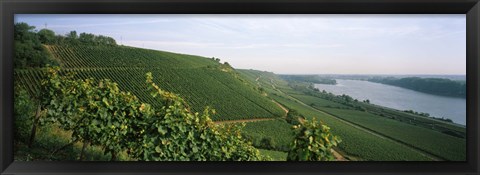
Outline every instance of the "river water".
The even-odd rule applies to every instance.
[[[466,99],[462,98],[448,97],[428,94],[394,86],[358,80],[349,80],[337,79],[337,85],[315,84],[315,85],[320,91],[324,90],[337,95],[345,94],[361,101],[369,99],[370,103],[401,110],[413,110],[419,112],[429,113],[430,116],[439,117],[443,117],[451,119],[454,122],[460,124],[465,125],[466,121]]]

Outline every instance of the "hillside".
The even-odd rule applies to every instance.
[[[236,73],[234,69],[213,59],[197,56],[123,46],[53,45],[45,45],[48,51],[59,63],[64,72],[74,72],[78,78],[86,78],[93,77],[97,79],[107,78],[117,82],[122,90],[131,92],[145,102],[155,104],[154,100],[146,90],[145,73],[152,72],[155,81],[161,88],[178,94],[186,100],[193,112],[202,112],[205,106],[209,106],[215,109],[216,113],[211,117],[216,121],[255,118],[272,118],[284,115],[284,111],[277,105],[263,96]],[[39,79],[39,69],[28,69],[24,70],[16,70],[15,77],[31,90],[37,89]]]
[[[351,101],[347,103],[343,96],[337,97],[310,89],[309,83],[297,83],[285,81],[279,76],[270,72],[251,70],[238,70],[243,77],[268,93],[268,96],[289,109],[294,109],[308,119],[314,118],[325,123],[332,128],[332,133],[340,136],[343,141],[339,146],[339,150],[347,159],[354,160],[465,160],[465,147],[466,143],[465,136],[465,129],[450,123],[436,121],[435,127],[428,125],[435,119],[416,115],[416,120],[412,122],[412,114],[385,108],[372,104]],[[281,128],[277,121],[267,121],[260,123],[247,123],[246,133],[258,132],[250,135],[270,139],[280,148],[285,141],[285,137],[278,137],[272,134],[265,134],[271,130],[277,133],[285,132],[286,128]],[[268,127],[269,123],[276,126]]]
[[[444,78],[427,78],[413,77],[399,78],[401,79],[390,77],[385,78],[372,78],[368,79],[368,81],[385,84],[395,86],[401,87],[413,90],[430,94],[437,95],[455,97],[466,98],[466,85],[465,81],[456,81]]]
[[[54,35],[53,31],[42,29],[38,33],[26,24],[17,24],[15,33],[16,49],[14,68],[15,88],[15,142],[16,160],[81,160],[86,146],[90,149],[87,160],[108,160],[104,153],[110,151],[110,160],[115,160],[118,152],[120,160],[151,160],[149,156],[141,158],[130,156],[147,155],[140,152],[144,149],[156,155],[164,155],[162,150],[169,150],[174,154],[162,158],[181,157],[174,160],[213,160],[231,158],[230,154],[218,155],[217,150],[252,150],[261,149],[260,153],[278,160],[286,160],[297,154],[307,156],[301,151],[307,148],[313,152],[321,150],[334,155],[336,160],[411,161],[440,161],[445,160],[466,161],[466,127],[416,113],[384,107],[380,104],[371,104],[368,100],[360,101],[347,95],[337,95],[315,88],[313,83],[336,83],[330,79],[309,75],[280,75],[266,71],[235,69],[226,62],[222,64],[219,59],[117,45],[113,38],[84,33],[77,35],[74,30],[65,36]],[[314,130],[302,126],[307,121],[322,121],[320,130]],[[317,143],[337,143],[335,135],[340,137],[341,143],[332,147],[318,147]],[[307,145],[303,148],[295,149],[300,142],[309,142],[317,146]],[[132,154],[125,149],[131,149],[134,144],[139,152]],[[213,130],[214,142],[204,134]],[[243,143],[240,149],[231,146],[231,142]],[[228,143],[216,148],[207,143]],[[227,130],[222,138],[215,134],[220,130]],[[199,158],[199,152],[216,154]],[[312,134],[323,137],[319,142],[313,140]],[[407,84],[426,84],[421,81],[407,81]],[[42,73],[48,77],[41,87]],[[61,69],[49,67],[48,64],[59,65]],[[439,87],[446,82],[428,79],[437,81]],[[186,151],[178,155],[178,148]],[[32,97],[38,94],[46,99]],[[204,113],[208,107],[215,109]],[[191,145],[192,141],[202,146]],[[83,80],[93,78],[100,81]],[[442,90],[433,86],[428,86],[437,90]],[[75,76],[57,76],[71,74]],[[54,122],[43,126],[45,122]],[[173,138],[169,142],[164,138]],[[151,144],[146,146],[145,140]],[[40,87],[45,88],[39,93]],[[191,154],[185,157],[184,153]]]
[[[211,117],[216,121],[221,121],[263,118],[270,119],[247,123],[242,133],[257,147],[278,152],[266,152],[285,156],[283,151],[287,151],[292,141],[291,125],[284,120],[285,112],[280,106],[295,110],[308,119],[316,118],[331,127],[333,134],[340,136],[343,141],[336,150],[349,160],[465,160],[465,130],[446,123],[438,123],[434,129],[427,125],[431,119],[425,118],[420,118],[412,124],[411,114],[385,109],[374,105],[358,102],[347,102],[341,97],[335,97],[315,91],[309,88],[309,83],[286,81],[274,73],[254,70],[237,70],[214,59],[197,56],[122,46],[52,45],[44,45],[48,52],[59,64],[64,74],[68,72],[74,72],[77,78],[83,78],[110,79],[119,84],[120,89],[131,92],[142,101],[152,104],[160,104],[146,91],[145,72],[152,72],[155,81],[161,88],[175,93],[186,100],[189,107],[193,112],[203,112],[205,105],[216,109],[216,113]],[[37,91],[40,80],[40,68],[16,69],[15,74],[17,80],[31,91]],[[275,117],[279,120],[269,120]]]
[[[251,70],[236,70],[226,64],[221,64],[218,60],[196,56],[122,46],[52,45],[45,45],[49,53],[61,66],[64,74],[68,72],[76,72],[76,78],[86,78],[93,77],[97,79],[107,78],[117,82],[122,90],[132,92],[142,101],[152,104],[158,104],[146,90],[145,73],[152,72],[155,81],[161,88],[178,94],[187,101],[190,109],[194,112],[202,112],[205,106],[210,106],[218,111],[211,117],[217,121],[237,120],[261,118],[275,118],[279,120],[262,120],[247,123],[243,133],[256,147],[271,150],[268,154],[274,154],[284,156],[292,141],[291,125],[284,120],[285,112],[280,106],[295,110],[308,119],[316,118],[331,127],[333,134],[340,136],[343,141],[336,150],[349,160],[465,160],[465,130],[446,123],[437,124],[434,130],[428,123],[431,119],[422,119],[412,123],[409,119],[412,114],[403,113],[360,102],[345,102],[344,97],[335,97],[310,89],[309,83],[286,81],[279,76],[270,72]],[[15,74],[17,80],[31,91],[37,91],[40,78],[40,68],[31,68],[29,69],[16,69]]]

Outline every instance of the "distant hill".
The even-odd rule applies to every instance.
[[[310,83],[323,84],[330,84],[335,85],[337,80],[329,78],[325,77],[322,77],[318,75],[278,75],[282,78],[288,81],[306,82]]]
[[[386,78],[374,78],[368,79],[368,81],[397,86],[417,91],[431,94],[438,95],[456,97],[466,98],[466,85],[465,81],[456,81],[444,78],[426,78],[414,77],[398,78],[388,77]]]
[[[240,77],[236,71],[227,64],[221,64],[218,59],[160,51],[123,46],[110,46],[70,45],[45,45],[48,51],[59,63],[64,72],[75,72],[78,78],[86,78],[93,77],[97,79],[107,78],[117,82],[122,90],[129,91],[133,93],[143,101],[155,104],[155,102],[146,89],[145,72],[153,72],[154,81],[162,88],[178,94],[187,101],[193,112],[202,112],[205,106],[210,106],[218,111],[213,116],[213,120],[229,120],[251,118],[270,118],[284,115],[282,109],[265,97],[248,82]],[[39,69],[16,70],[16,77],[32,90],[38,85]]]

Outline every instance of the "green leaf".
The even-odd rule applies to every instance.
[[[106,106],[110,106],[109,102],[108,104],[108,100],[105,96],[102,100],[102,102],[104,102]]]
[[[158,145],[157,147],[156,145],[155,150],[157,153],[161,153],[162,150],[161,149]]]
[[[192,149],[193,153],[197,153],[198,152],[198,148],[197,147],[193,147]]]
[[[167,129],[166,131],[163,126],[159,126],[157,129],[158,131],[161,135],[165,135],[167,133]]]

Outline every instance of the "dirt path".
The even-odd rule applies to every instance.
[[[255,119],[249,119],[233,120],[219,121],[213,122],[216,124],[220,124],[235,123],[250,122],[267,121],[271,120],[275,120],[277,118],[257,118]]]
[[[282,105],[276,101],[272,99],[272,103],[273,102],[282,109],[285,113],[286,114],[282,117],[286,118],[287,114],[288,114],[289,110]]]
[[[332,152],[334,156],[337,161],[350,161],[347,159],[342,155],[335,150],[333,149],[331,149]]]
[[[273,79],[270,79],[271,85],[273,89],[278,91],[278,92],[286,95],[288,96],[290,95],[286,94],[282,91],[276,88],[274,84],[275,84],[273,81]]]

